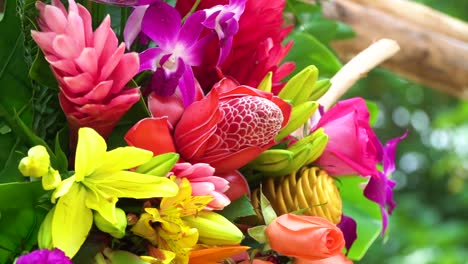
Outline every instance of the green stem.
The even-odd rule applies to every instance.
[[[182,24],[186,19],[186,18],[196,10],[199,5],[201,1],[202,0],[196,0],[189,12],[186,14],[182,20]]]

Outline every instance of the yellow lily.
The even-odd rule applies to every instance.
[[[74,256],[86,239],[93,222],[93,210],[97,211],[108,223],[119,225],[116,216],[116,202],[122,197],[140,199],[158,197],[170,197],[176,195],[178,191],[178,185],[169,179],[125,170],[142,165],[153,157],[152,152],[133,147],[123,147],[108,151],[105,141],[97,132],[90,128],[80,128],[75,161],[75,171],[74,175],[62,181],[52,195],[53,204],[57,200],[51,225],[53,246],[59,248],[70,257]]]

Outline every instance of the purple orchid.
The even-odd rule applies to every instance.
[[[231,49],[233,36],[238,30],[238,22],[244,10],[246,0],[231,0],[230,5],[218,5],[208,9],[197,11],[189,15],[183,24],[180,14],[175,8],[159,0],[140,0],[129,18],[124,31],[124,39],[128,49],[138,36],[144,35],[153,40],[158,46],[146,50],[140,54],[140,71],[149,70],[154,72],[151,83],[152,91],[159,96],[170,96],[174,94],[176,88],[179,87],[185,107],[191,104],[195,99],[195,80],[191,66],[200,66],[209,41],[214,35],[210,34],[201,34],[204,28],[212,29],[218,36],[220,43],[220,54],[218,60],[218,65],[225,60]]]
[[[379,204],[381,210],[382,216],[382,225],[383,223],[382,235],[386,231],[388,223],[388,215],[391,214],[397,203],[393,199],[393,189],[397,183],[395,181],[389,178],[389,176],[395,169],[395,161],[396,150],[398,143],[402,140],[408,136],[408,130],[402,136],[389,140],[383,148],[383,172],[379,172],[379,177],[371,177],[364,191],[364,195],[369,199]]]
[[[181,17],[177,10],[168,4],[161,2],[155,2],[147,8],[143,17],[141,25],[142,32],[159,45],[146,50],[140,54],[140,71],[151,70],[155,73],[152,78],[151,86],[156,95],[163,96],[169,96],[173,94],[178,86],[184,102],[184,106],[188,106],[194,101],[195,95],[195,79],[191,67],[200,65],[203,53],[206,48],[207,41],[210,37],[210,34],[200,39],[199,38],[204,26],[200,23],[206,18],[204,12],[200,11],[194,13],[187,17],[185,22],[181,27]]]
[[[220,52],[217,63],[217,66],[221,65],[225,60],[229,54],[232,46],[233,37],[237,32],[239,28],[239,20],[244,11],[245,7],[246,0],[230,0],[229,5],[217,5],[210,8],[204,10],[207,17],[203,24],[206,27],[213,30],[217,33],[220,43]]]
[[[342,215],[341,221],[337,224],[338,228],[340,228],[343,233],[345,240],[345,246],[349,253],[349,251],[352,245],[357,238],[357,225],[356,221],[352,218],[348,216],[344,215]]]

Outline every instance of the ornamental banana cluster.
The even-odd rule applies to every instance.
[[[336,225],[340,222],[342,213],[342,200],[334,179],[324,171],[316,167],[309,168],[304,166],[298,171],[286,176],[279,178],[267,178],[262,184],[262,192],[269,201],[277,215],[280,215],[292,212],[301,212],[305,215],[319,216],[327,219]],[[255,208],[260,208],[259,189],[256,189],[252,196],[252,203]],[[263,216],[258,215],[259,219]]]

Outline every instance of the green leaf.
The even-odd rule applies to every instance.
[[[360,186],[368,181],[367,179],[359,176],[345,176],[341,177],[338,177],[339,187],[343,203],[343,214],[353,218],[357,224],[357,238],[348,253],[348,258],[355,260],[360,260],[364,255],[372,244],[378,237],[382,230],[382,219],[379,207],[377,204],[369,200],[364,196],[363,191]]]
[[[11,0],[5,1],[5,11],[3,19],[0,23],[0,31],[2,34],[0,41],[0,123],[9,128],[0,135],[0,168],[2,168],[0,175],[0,182],[16,181],[21,179],[21,176],[16,168],[21,157],[21,153],[16,153],[26,149],[20,141],[13,128],[14,117],[19,113],[26,124],[32,124],[32,111],[30,104],[32,94],[30,84],[28,78],[28,68],[24,58],[24,38],[22,33],[20,20],[16,15],[17,1]]]
[[[18,208],[31,207],[36,204],[40,197],[45,194],[40,181],[33,182],[26,182],[6,183],[0,184],[0,212],[5,209]]]
[[[286,40],[287,41],[294,41],[294,45],[288,55],[286,56],[285,61],[294,61],[296,64],[295,72],[291,75],[293,75],[309,65],[315,65],[319,70],[322,77],[331,77],[340,69],[342,65],[335,55],[325,46],[319,41],[311,35],[307,33],[294,30]]]
[[[1,211],[0,226],[2,227],[0,230],[0,263],[13,263],[13,259],[24,251],[29,251],[37,242],[37,235],[40,225],[46,214],[45,210],[41,208],[26,207],[24,208],[19,208],[3,210]]]
[[[247,231],[250,236],[258,242],[263,244],[267,242],[267,238],[265,232],[267,226],[265,225],[259,225],[261,226],[256,226],[248,229]]]
[[[35,182],[12,183],[0,184],[0,263],[12,263],[13,258],[25,250],[30,250],[37,241],[37,233],[43,218],[45,217],[46,211],[40,208],[34,208],[40,198],[45,192],[42,188],[40,180]]]
[[[379,109],[378,105],[374,102],[367,100],[366,101],[366,105],[368,109],[370,116],[370,122],[369,122],[371,126],[374,125],[378,118]]]
[[[227,219],[232,222],[241,217],[249,216],[254,215],[256,214],[252,205],[249,198],[245,195],[243,195],[238,199],[234,201],[233,201],[221,211],[217,212],[222,215]]]
[[[35,59],[30,69],[29,74],[30,78],[35,81],[42,85],[46,86],[47,88],[52,89],[57,91],[59,90],[59,86],[57,81],[50,68],[49,64],[46,60],[42,52],[40,50],[37,54]]]
[[[68,171],[68,160],[66,155],[62,149],[61,144],[61,140],[60,140],[63,129],[56,134],[55,141],[55,151],[54,151],[56,158],[56,164],[52,164],[53,167],[55,165],[54,169],[56,169],[60,172],[65,173]]]

